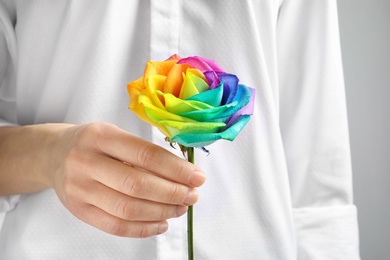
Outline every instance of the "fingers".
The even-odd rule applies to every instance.
[[[85,203],[93,205],[103,210],[109,214],[124,220],[139,221],[162,221],[171,218],[180,216],[186,213],[188,206],[164,204],[132,197],[126,195],[109,188],[102,184],[95,183],[93,193],[85,194],[86,198]]]
[[[167,202],[173,203],[183,201],[189,192],[193,189],[177,183],[171,182],[147,172],[141,171],[114,159],[107,157],[102,154],[98,154],[88,155],[84,153],[79,156],[77,172],[67,177],[67,184],[64,189],[66,199],[62,200],[70,211],[81,220],[101,230],[114,235],[130,237],[146,237],[163,233],[168,229],[166,219],[183,215],[187,211],[187,206],[171,204]],[[140,175],[145,180],[135,185],[140,187],[127,194],[119,189],[123,188],[122,180],[128,174],[131,176],[127,179],[135,179],[135,184]],[[177,192],[172,195],[167,196],[163,193],[172,185]],[[193,202],[197,201],[197,197],[191,201]],[[76,169],[75,165],[69,169]]]
[[[89,204],[85,204],[81,210],[82,212],[77,215],[79,219],[107,233],[118,236],[126,237],[139,238],[143,238],[161,234],[167,231],[168,227],[167,221],[133,221],[125,220],[109,214],[103,210],[99,208]]]
[[[205,182],[205,174],[197,167],[193,164],[175,155],[161,147],[134,136],[118,128],[113,129],[113,125],[104,129],[94,129],[99,133],[105,137],[100,139],[99,147],[101,151],[117,159],[153,173],[157,174],[162,177],[192,187],[199,187]]]
[[[153,174],[137,169],[132,166],[100,154],[95,156],[94,168],[99,170],[94,172],[92,178],[101,183],[128,196],[136,198],[165,204],[178,205],[192,205],[196,203],[198,199],[198,192],[193,188],[188,187],[182,184],[170,181]]]

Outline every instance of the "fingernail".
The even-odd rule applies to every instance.
[[[203,184],[204,183],[206,178],[204,173],[202,171],[196,170],[193,174],[190,180],[190,183],[196,187],[197,187]]]
[[[198,199],[198,194],[196,190],[192,189],[193,190],[190,190],[185,199],[183,203],[188,206],[192,205],[196,203]]]
[[[157,230],[157,234],[161,234],[167,231],[168,229],[168,223],[166,222],[162,222],[164,223],[160,223]]]

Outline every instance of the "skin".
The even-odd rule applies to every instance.
[[[205,177],[201,170],[194,165],[162,148],[130,134],[113,125],[105,123],[94,123],[86,125],[47,124],[17,127],[0,127],[0,196],[6,195],[38,192],[48,188],[53,188],[63,205],[79,219],[103,231],[114,235],[128,237],[147,237],[164,233],[168,228],[167,219],[181,216],[187,211],[187,207],[197,202],[198,196],[196,189],[204,183]]]

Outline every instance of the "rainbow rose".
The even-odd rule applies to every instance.
[[[185,147],[204,147],[220,139],[233,140],[248,122],[253,112],[255,90],[239,83],[237,76],[225,72],[213,61],[196,56],[181,58],[177,55],[173,55],[167,60],[158,62],[148,61],[143,76],[128,84],[128,91],[130,98],[129,108],[143,120],[157,127],[167,138],[171,143],[175,142]]]

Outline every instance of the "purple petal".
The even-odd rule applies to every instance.
[[[251,92],[251,97],[249,103],[245,106],[243,107],[230,118],[227,123],[226,128],[228,128],[242,117],[242,116],[247,115],[252,115],[254,110],[255,95],[256,91],[254,88],[252,88],[248,87],[248,88]]]
[[[218,76],[214,71],[207,71],[203,73],[205,76],[209,84],[209,90],[217,88],[220,83]]]
[[[211,60],[208,60],[198,56],[191,56],[189,57],[180,59],[177,63],[180,64],[188,64],[193,67],[200,70],[202,72],[210,71],[211,70],[216,72],[217,73],[224,73],[223,69],[222,69],[217,65],[215,61]]]

